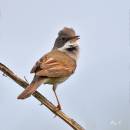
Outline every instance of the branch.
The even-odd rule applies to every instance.
[[[37,100],[41,102],[41,104],[43,104],[51,111],[56,115],[66,122],[69,126],[70,126],[75,130],[86,130],[81,126],[75,121],[71,118],[66,115],[66,114],[61,111],[57,111],[55,105],[54,105],[47,99],[41,94],[40,94],[37,90],[33,95]],[[26,83],[28,82],[18,77],[16,74],[3,64],[1,62],[0,64],[0,69],[4,74],[5,75],[9,77],[18,84],[22,87],[25,88],[30,84]]]

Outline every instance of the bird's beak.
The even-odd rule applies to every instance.
[[[77,40],[81,39],[80,38],[80,36],[72,36],[74,37],[70,37],[70,46],[76,46],[74,47],[78,46],[79,42]]]
[[[80,36],[74,36],[69,38],[71,39],[69,40],[76,40],[80,39]]]

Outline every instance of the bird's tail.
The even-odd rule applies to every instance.
[[[33,94],[40,85],[44,82],[44,78],[38,77],[34,77],[34,78],[30,85],[28,86],[27,87],[17,98],[18,99],[23,99],[27,98]]]

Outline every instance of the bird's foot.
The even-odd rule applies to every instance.
[[[57,111],[61,110],[61,107],[59,103],[56,108],[56,112]]]
[[[61,106],[59,105],[58,104],[55,110],[55,113],[54,118],[56,118],[57,114],[56,113],[61,110]]]
[[[42,103],[38,104],[41,106],[44,104]]]

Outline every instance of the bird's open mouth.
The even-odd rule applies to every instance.
[[[76,40],[80,39],[80,36],[74,36],[69,38],[71,39],[69,40]]]

